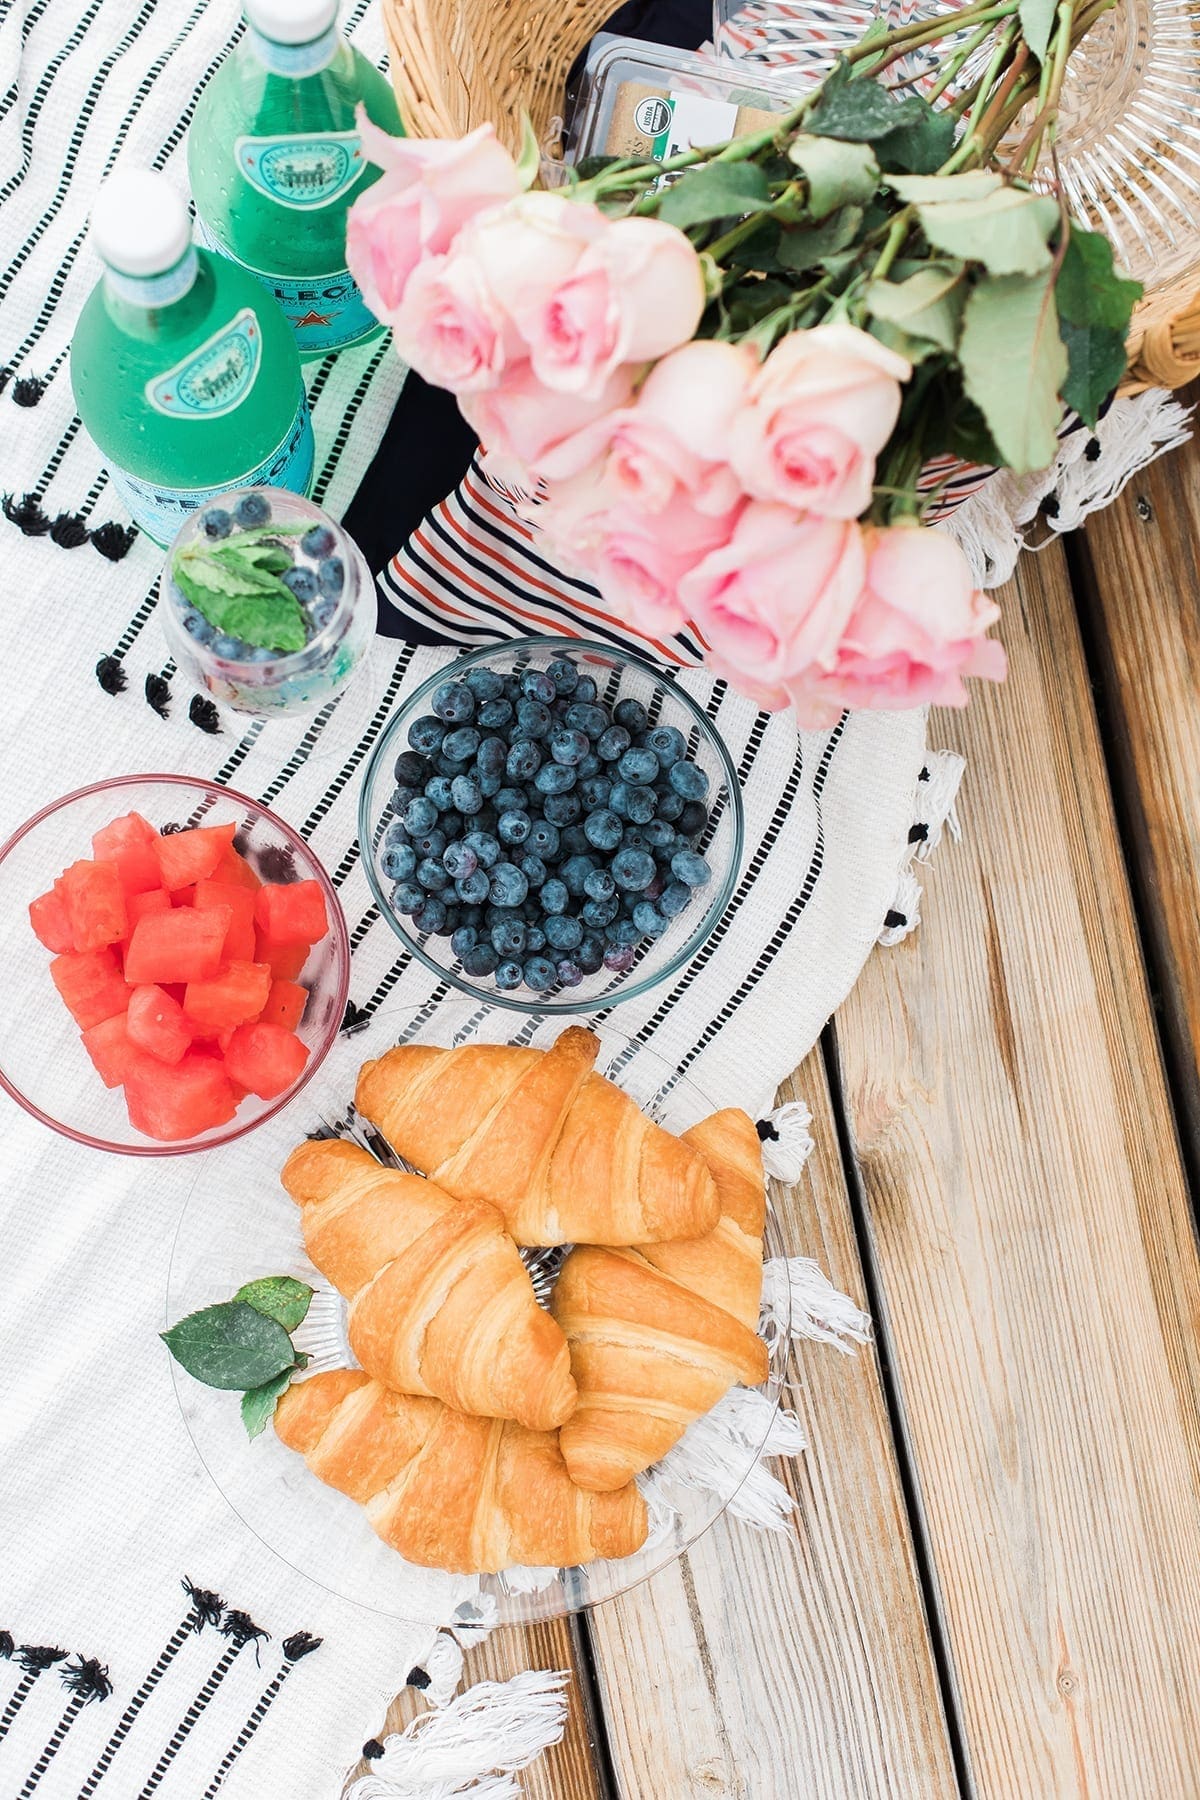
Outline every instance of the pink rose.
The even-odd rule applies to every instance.
[[[909,378],[912,366],[859,328],[836,323],[790,333],[771,352],[749,388],[749,402],[732,424],[730,459],[750,495],[836,518],[854,519],[870,505],[876,457],[895,427],[901,402],[901,383]]]
[[[538,381],[528,362],[508,366],[500,384],[487,391],[474,391],[460,396],[460,410],[485,447],[490,465],[501,479],[523,489],[536,486],[542,461],[550,450],[598,419],[623,406],[629,397],[633,380],[628,370],[617,369],[597,396],[590,399],[546,390]]]
[[[788,507],[753,501],[744,506],[729,542],[706,557],[681,583],[680,602],[711,647],[723,670],[735,678],[747,677],[761,689],[773,690],[810,665],[831,667],[847,623],[863,587],[866,554],[858,524],[795,513]]]
[[[365,153],[385,172],[351,207],[347,225],[347,261],[371,311],[389,323],[404,295],[410,275],[425,256],[444,253],[462,227],[478,213],[522,192],[522,180],[515,163],[488,123],[459,140],[393,138],[372,123],[360,105],[356,118]]]
[[[534,190],[478,216],[463,233],[457,248],[475,259],[496,302],[519,329],[573,273],[585,249],[608,230],[608,221],[595,205],[570,202],[563,194]]]
[[[928,704],[964,705],[968,698],[961,679],[965,674],[1000,681],[1007,665],[1002,645],[984,635],[999,616],[999,608],[976,588],[965,553],[947,533],[936,529],[900,526],[866,533],[867,562],[864,590],[847,625],[834,667],[810,684],[801,683],[794,695],[799,712],[810,698],[816,705],[899,708]]]
[[[573,270],[520,324],[537,377],[548,387],[587,396],[595,395],[618,365],[655,359],[691,339],[704,309],[705,295],[703,272],[695,249],[680,230],[655,219],[629,218],[606,222],[606,228],[582,253]]]
[[[682,344],[654,364],[640,390],[637,403],[641,414],[661,422],[701,460],[713,463],[727,463],[731,431],[759,365],[749,346],[710,339],[698,339]]]
[[[454,253],[425,258],[410,275],[402,304],[393,319],[394,343],[399,354],[428,382],[458,394],[469,393],[495,386],[507,364],[510,350],[520,347],[508,321],[495,304],[472,260]]]

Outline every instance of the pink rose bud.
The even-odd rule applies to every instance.
[[[536,486],[542,463],[555,448],[596,421],[624,406],[633,385],[630,371],[617,368],[594,399],[546,390],[538,381],[528,361],[507,366],[501,383],[488,391],[475,391],[462,395],[459,408],[480,439],[497,474],[508,483],[529,489]]]
[[[648,636],[661,638],[681,628],[688,615],[679,595],[686,573],[712,550],[728,539],[734,514],[719,518],[698,512],[684,495],[676,495],[663,510],[650,516],[619,506],[611,511],[587,513],[579,503],[560,499],[552,487],[546,502],[534,515],[544,530],[547,547],[564,565],[589,577],[610,609]]]
[[[876,457],[894,429],[901,404],[901,383],[909,379],[912,365],[864,332],[847,324],[831,324],[789,333],[771,352],[749,387],[748,403],[732,425],[730,459],[750,495],[841,519],[856,518],[871,502]]]
[[[398,353],[427,381],[460,395],[496,386],[512,352],[521,348],[515,333],[482,281],[475,262],[453,250],[449,255],[426,257],[413,272],[393,322],[394,340]]]

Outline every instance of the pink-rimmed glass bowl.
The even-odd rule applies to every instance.
[[[26,1111],[56,1131],[88,1147],[124,1155],[163,1156],[206,1150],[241,1137],[282,1111],[314,1075],[336,1039],[344,1017],[349,985],[350,948],[346,923],[332,882],[305,842],[287,823],[252,799],[204,778],[165,774],[141,774],[114,778],[74,791],[41,809],[0,846],[0,957],[4,971],[5,1004],[0,1014],[0,1085]],[[79,1028],[60,1000],[49,973],[52,956],[32,933],[27,908],[72,861],[90,856],[92,833],[129,811],[137,811],[156,827],[237,824],[236,846],[265,881],[317,880],[325,897],[330,930],[311,951],[298,979],[310,992],[298,1034],[309,1049],[309,1059],[299,1078],[283,1093],[266,1102],[248,1094],[230,1122],[184,1140],[160,1143],[136,1131],[127,1118],[122,1089],[106,1090],[81,1043]]]

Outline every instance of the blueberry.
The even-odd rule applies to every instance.
[[[331,556],[322,560],[317,569],[318,586],[322,595],[331,600],[336,600],[343,590],[345,573],[342,557]]]
[[[648,936],[656,939],[667,929],[668,921],[650,900],[642,900],[635,907],[633,916],[635,925]]]
[[[583,885],[583,891],[589,898],[599,901],[606,901],[612,898],[616,890],[612,873],[607,869],[594,867],[588,872]]]
[[[537,923],[532,923],[527,928],[525,949],[527,954],[535,954],[540,953],[545,949],[547,941],[545,932]]]
[[[416,834],[413,838],[413,846],[419,857],[431,856],[440,859],[446,847],[447,837],[445,831],[436,826],[429,831]]]
[[[681,881],[672,881],[664,887],[657,903],[660,911],[668,918],[674,917],[687,908],[693,898],[691,888]]]
[[[197,611],[189,610],[183,616],[184,629],[199,643],[207,644],[212,642],[216,634],[213,625]]]
[[[461,959],[463,970],[474,978],[485,977],[494,973],[499,965],[499,959],[492,944],[477,944],[466,953]]]
[[[452,779],[451,790],[454,807],[463,815],[475,815],[481,810],[484,802],[484,796],[477,780],[468,775],[458,775]]]
[[[450,778],[444,775],[434,775],[425,783],[424,794],[434,805],[440,814],[450,810],[453,805],[453,784]]]
[[[627,698],[618,702],[613,710],[614,720],[634,736],[647,728],[648,718],[645,707],[635,699]]]
[[[693,840],[699,837],[708,825],[709,819],[707,808],[699,801],[687,801],[677,821],[680,834]]]
[[[460,725],[474,718],[476,709],[475,695],[463,681],[449,680],[440,684],[434,691],[431,702],[432,711],[441,719],[451,724]]]
[[[406,844],[385,847],[379,857],[379,867],[385,878],[393,882],[406,880],[413,875],[417,862],[416,854],[412,847]]]
[[[446,735],[441,746],[442,754],[456,762],[466,762],[476,755],[481,741],[479,732],[473,726],[461,726]],[[464,690],[469,697],[469,690]]]
[[[568,658],[561,658],[553,661],[548,666],[547,673],[554,682],[558,695],[568,695],[575,691],[579,678],[578,670]]]
[[[491,869],[500,859],[501,852],[498,840],[489,832],[479,828],[466,834],[462,841],[465,847],[472,851],[476,857],[479,865],[485,870]]]
[[[667,769],[686,755],[686,741],[682,733],[675,726],[656,726],[647,733],[645,741],[646,747],[653,751],[662,767]]]
[[[582,702],[590,703],[596,700],[598,691],[595,679],[587,675],[580,675],[575,690],[576,698]]]
[[[616,762],[630,746],[631,740],[629,733],[623,727],[614,725],[605,730],[598,740],[596,746],[596,753],[601,760],[607,762]]]
[[[452,808],[439,815],[438,828],[447,842],[461,837],[466,825],[466,821],[458,811]]]
[[[441,720],[432,715],[423,715],[411,723],[407,734],[409,745],[415,750],[427,755],[435,754],[439,750],[445,734],[445,726]]]
[[[685,758],[673,764],[669,771],[670,786],[687,801],[702,801],[708,792],[709,780],[706,774],[693,763]]]
[[[544,706],[549,706],[557,696],[557,686],[555,680],[547,673],[535,670],[526,670],[521,677],[522,689],[524,695],[539,702]]]
[[[559,983],[566,987],[574,987],[579,985],[583,978],[583,971],[576,960],[569,957],[559,958],[556,966],[556,970]]]
[[[476,928],[472,926],[460,926],[453,933],[451,939],[451,948],[455,955],[461,960],[465,954],[476,945],[478,934]]]
[[[319,591],[316,575],[310,568],[297,566],[284,571],[279,578],[290,590],[299,602],[311,602],[317,598]]]
[[[415,881],[403,880],[394,887],[391,898],[393,907],[399,912],[406,914],[414,914],[423,906],[428,896],[425,891]]]
[[[491,942],[499,958],[519,957],[525,949],[526,937],[526,927],[523,921],[516,919],[510,919],[495,925],[491,928]]]
[[[586,879],[596,866],[594,859],[586,855],[573,855],[563,863],[559,871],[559,877],[571,895],[577,898],[583,896]]]
[[[514,743],[508,752],[505,765],[506,778],[511,782],[523,782],[532,780],[540,769],[542,759],[540,750],[533,741],[521,740]]]
[[[646,849],[650,847],[645,831],[642,827],[631,825],[624,832],[623,843],[625,847],[642,849]]]
[[[642,786],[649,785],[659,778],[660,768],[657,758],[652,750],[632,747],[620,757],[617,767],[621,779],[630,784]]]
[[[540,888],[548,877],[548,870],[542,858],[534,853],[525,853],[520,859],[518,866],[527,879],[530,889]]]
[[[478,774],[486,776],[500,776],[505,771],[508,747],[502,737],[492,735],[485,737],[481,740],[476,756],[476,769]]]
[[[642,892],[653,879],[656,871],[653,859],[644,849],[623,847],[612,857],[611,872],[616,886],[627,892]]]
[[[589,754],[590,742],[585,733],[565,727],[553,731],[550,740],[551,755],[556,763],[577,768]]]
[[[251,492],[242,496],[234,510],[234,520],[242,528],[249,529],[266,523],[270,517],[270,505],[263,494],[256,492]]]
[[[604,945],[600,932],[592,931],[585,935],[575,954],[575,959],[585,975],[596,972],[602,965]]]
[[[656,789],[656,810],[659,818],[668,822],[674,822],[679,820],[687,803],[672,788]]]
[[[527,897],[529,886],[527,878],[517,866],[510,862],[502,861],[497,863],[491,874],[490,897],[495,904],[503,906],[519,906]]]
[[[559,852],[561,839],[559,828],[552,822],[543,818],[534,820],[528,842],[530,850],[546,860],[553,860]]]
[[[400,818],[410,801],[418,796],[421,789],[402,784],[394,789],[389,801],[389,809],[397,815],[396,825],[400,827]]]
[[[465,675],[465,681],[479,702],[485,702],[502,697],[504,690],[503,679],[494,671],[485,667],[474,667]]]
[[[542,992],[553,986],[557,979],[556,965],[541,955],[535,955],[528,958],[524,965],[524,979],[527,985],[536,992]]]
[[[506,785],[497,789],[493,799],[497,817],[508,811],[529,811],[529,796],[524,786]]]
[[[469,904],[481,903],[486,900],[490,891],[490,881],[486,868],[478,867],[466,875],[455,878],[455,890],[460,900]]]
[[[551,877],[541,888],[539,897],[542,910],[548,916],[565,913],[569,904],[570,894],[563,880],[557,877]]]
[[[567,727],[583,732],[590,740],[597,741],[609,727],[610,723],[609,717],[603,708],[590,704],[576,701],[567,710],[564,716]]]
[[[442,856],[443,866],[452,879],[457,880],[473,874],[479,867],[479,860],[475,851],[463,840],[457,840],[447,844]]]
[[[636,944],[642,934],[631,916],[625,916],[615,920],[607,929],[612,941],[620,944],[632,946]]]
[[[551,761],[543,765],[537,772],[534,778],[534,785],[538,792],[548,796],[565,794],[575,787],[577,778],[575,768]]]
[[[599,929],[612,922],[617,916],[620,910],[620,903],[614,894],[612,898],[596,899],[587,899],[581,911],[581,917],[588,926]]]
[[[401,752],[396,759],[394,766],[394,777],[396,782],[418,786],[422,785],[429,775],[429,766],[426,758],[413,750]]]
[[[451,878],[441,862],[431,855],[426,855],[418,863],[416,869],[416,880],[428,892],[439,892],[450,884]]]
[[[711,871],[708,864],[702,856],[691,850],[680,850],[671,859],[671,871],[676,879],[692,889],[706,885],[711,880]]]
[[[556,826],[566,827],[575,823],[582,816],[582,804],[577,794],[572,791],[545,795],[543,809],[544,817]]]
[[[426,894],[422,905],[413,915],[413,925],[418,932],[437,934],[441,933],[447,922],[447,909],[443,901],[433,894]]]
[[[620,944],[611,944],[603,951],[603,965],[612,972],[623,973],[633,966],[635,955],[633,944],[622,943]]]
[[[517,723],[513,735],[522,739],[545,739],[553,728],[553,717],[546,705],[535,698],[525,697],[517,702],[516,715]]]
[[[485,801],[494,797],[499,791],[502,781],[502,773],[492,774],[479,774],[478,769],[478,760],[475,765],[476,773],[475,778],[481,794]]]
[[[531,829],[530,815],[522,810],[507,810],[500,815],[497,827],[497,834],[503,844],[513,846],[522,845],[529,837]]]
[[[438,810],[433,801],[423,795],[411,800],[404,812],[403,821],[406,830],[414,836],[430,831],[436,826]]]
[[[506,960],[499,963],[494,972],[495,983],[498,988],[505,991],[514,989],[520,986],[524,977],[524,972],[521,964],[514,960]]]
[[[336,546],[336,539],[332,530],[325,523],[319,523],[310,528],[300,540],[300,550],[306,555],[316,560],[323,558],[331,554]]]
[[[405,845],[409,844],[409,835],[401,820],[397,819],[387,826],[382,842],[384,848]]]
[[[632,786],[623,782],[616,782],[609,797],[611,809],[631,824],[644,825],[655,815],[655,797],[647,787]]]
[[[590,751],[578,766],[579,780],[583,780],[601,774],[605,768],[600,759],[594,752]]]
[[[247,659],[250,647],[241,639],[229,634],[224,634],[216,637],[212,645],[213,653],[222,659],[234,661],[243,661]]]
[[[579,783],[578,790],[584,806],[590,811],[606,808],[611,794],[612,782],[605,776],[595,776]]]
[[[223,508],[213,507],[201,514],[200,524],[204,535],[211,540],[219,540],[228,536],[232,527],[231,514]]]
[[[489,730],[497,730],[509,724],[513,717],[512,703],[501,695],[484,701],[480,704],[476,716],[478,725]]]

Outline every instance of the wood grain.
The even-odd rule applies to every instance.
[[[1200,558],[1200,447],[1194,442],[1139,474],[1113,506],[1089,520],[1086,532],[1088,604],[1103,671],[1112,729],[1108,752],[1115,760],[1136,853],[1135,875],[1143,919],[1161,986],[1164,1019],[1194,1172],[1200,1165]]]
[[[589,1627],[622,1800],[951,1800],[956,1786],[886,1411],[873,1351],[846,1357],[826,1346],[805,1343],[795,1354],[787,1402],[797,1410],[811,1441],[808,1453],[780,1470],[799,1503],[794,1530],[782,1535],[758,1533],[734,1520],[720,1521],[678,1564],[590,1616]],[[812,1053],[786,1092],[804,1098],[814,1114],[815,1151],[798,1189],[774,1194],[790,1249],[816,1257],[835,1283],[861,1301],[863,1290],[820,1051]]]
[[[934,717],[930,738],[966,754],[965,842],[943,847],[929,871],[922,929],[897,950],[873,958],[835,1024],[840,1079],[865,1193],[871,1250],[934,1566],[974,1787],[981,1800],[1177,1800],[1200,1794],[1200,1354],[1200,1269],[1062,550],[1025,559],[1002,599],[1011,670],[1003,689],[977,688],[967,714]]]

